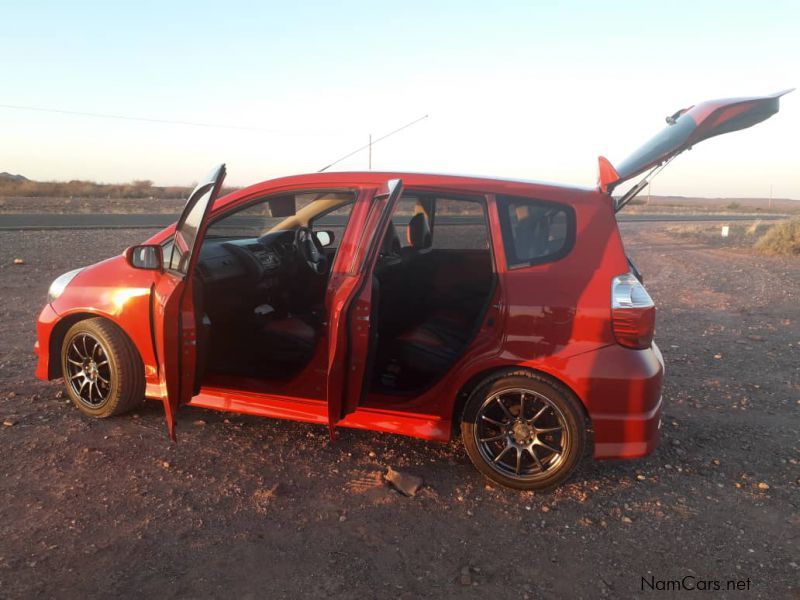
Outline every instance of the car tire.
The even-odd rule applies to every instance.
[[[62,346],[61,354],[62,372],[67,393],[73,402],[84,414],[97,418],[105,418],[121,414],[133,409],[143,402],[145,387],[143,363],[135,347],[122,330],[110,321],[102,318],[92,318],[77,322],[66,333]]]
[[[587,444],[586,418],[580,401],[564,386],[546,377],[527,371],[518,371],[493,376],[480,383],[469,396],[462,412],[461,433],[466,452],[476,468],[489,479],[504,486],[520,490],[546,490],[554,488],[568,478],[575,470],[583,457]]]

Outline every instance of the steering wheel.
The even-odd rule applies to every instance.
[[[308,227],[301,226],[296,230],[294,244],[297,252],[303,263],[315,274],[320,275],[327,273],[329,259],[325,255],[322,246],[313,233]]]

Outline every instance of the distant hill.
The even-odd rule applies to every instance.
[[[0,173],[0,198],[67,198],[84,199],[91,198],[116,199],[139,198],[165,199],[186,198],[193,188],[185,186],[155,186],[150,180],[137,180],[128,183],[108,184],[82,180],[60,181],[38,181],[30,180],[23,176],[6,173]],[[234,188],[223,188],[224,194]]]
[[[13,174],[6,172],[0,172],[0,179],[7,181],[24,182],[30,180],[22,175],[18,174]]]

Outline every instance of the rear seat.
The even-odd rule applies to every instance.
[[[396,356],[402,363],[415,370],[426,373],[434,373],[447,368],[458,355],[469,338],[472,326],[459,314],[442,310],[435,313],[422,323],[411,328],[396,338],[394,342]]]
[[[431,229],[425,212],[418,212],[409,221],[406,232],[409,245],[402,249],[402,265],[396,269],[395,277],[383,276],[388,285],[383,289],[381,313],[387,325],[393,321],[397,326],[383,330],[384,339],[389,342],[386,355],[412,371],[427,374],[441,373],[451,365],[462,351],[472,335],[487,292],[483,274],[470,272],[464,282],[448,284],[441,290],[442,275],[436,271],[443,267],[431,254]],[[452,281],[452,276],[443,280]],[[446,263],[448,269],[453,263]]]

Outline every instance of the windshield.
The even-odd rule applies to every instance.
[[[300,192],[290,194],[272,195],[255,201],[247,206],[212,223],[208,229],[206,238],[256,238],[273,231],[292,230],[302,226],[318,229],[332,229],[339,235],[335,237],[340,238],[348,219],[355,197],[352,192]]]

